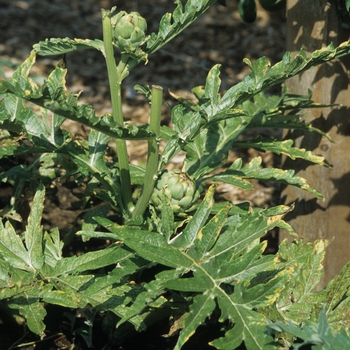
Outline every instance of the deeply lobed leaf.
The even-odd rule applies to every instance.
[[[265,216],[263,211],[243,216],[238,215],[227,218],[229,207],[223,207],[210,221],[208,215],[212,206],[213,186],[180,235],[169,241],[162,235],[130,227],[119,226],[104,218],[95,218],[99,223],[105,227],[143,258],[173,268],[159,275],[155,284],[151,283],[147,284],[147,294],[153,300],[159,297],[166,289],[195,294],[189,311],[183,318],[184,328],[181,332],[176,348],[180,349],[197,328],[214,310],[217,300],[221,313],[221,320],[232,320],[235,325],[232,331],[228,331],[224,343],[233,341],[231,333],[236,337],[236,328],[242,332],[235,342],[239,345],[243,340],[249,349],[262,348],[273,339],[265,334],[265,316],[253,310],[269,306],[275,301],[285,284],[288,274],[279,272],[272,257],[261,257],[266,244],[257,242],[267,231],[275,226],[282,220],[283,212],[273,216]],[[132,317],[144,311],[147,306],[140,294],[137,303],[131,307],[132,311],[125,319]],[[254,279],[262,273],[265,277],[258,283],[254,283]],[[185,276],[180,278],[185,273],[191,273],[190,277]],[[252,326],[252,317],[254,317],[254,326]]]
[[[0,92],[11,94],[40,106],[53,112],[62,117],[73,120],[118,139],[150,139],[154,138],[153,133],[134,125],[118,126],[108,114],[101,118],[97,117],[91,105],[87,104],[78,104],[78,95],[66,92],[65,77],[67,70],[58,66],[54,70],[50,75],[47,81],[40,87],[29,78],[29,73],[31,68],[35,62],[36,56],[34,51],[27,59],[15,72],[12,78],[6,81],[0,81]],[[0,114],[0,121],[2,116]]]

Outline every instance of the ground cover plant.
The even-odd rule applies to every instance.
[[[226,162],[229,149],[252,148],[303,159],[327,167],[325,160],[306,150],[293,147],[293,141],[260,136],[252,139],[244,132],[259,128],[286,128],[324,133],[303,122],[300,110],[322,106],[311,100],[311,96],[291,95],[284,89],[280,96],[269,96],[266,90],[314,66],[349,53],[350,43],[345,43],[335,48],[331,45],[308,56],[302,51],[292,59],[288,53],[273,67],[266,58],[245,62],[252,72],[239,83],[222,92],[220,85],[220,64],[213,66],[203,85],[192,88],[195,99],[188,100],[174,95],[178,102],[172,109],[172,126],[161,126],[162,89],[159,85],[147,86],[136,85],[135,89],[149,99],[151,108],[149,125],[138,126],[123,119],[121,85],[134,67],[152,59],[152,54],[176,36],[212,5],[216,1],[188,0],[184,6],[177,0],[174,12],[163,14],[157,33],[147,34],[147,21],[138,13],[128,13],[114,9],[101,11],[103,39],[52,38],[35,44],[29,58],[19,66],[12,77],[0,83],[1,158],[5,160],[26,156],[27,162],[1,169],[1,181],[13,187],[11,202],[1,211],[0,236],[0,278],[2,307],[12,319],[22,322],[22,316],[29,330],[44,339],[51,304],[65,308],[75,333],[84,339],[88,347],[99,347],[94,330],[96,318],[101,318],[102,330],[106,335],[105,348],[119,346],[131,335],[130,325],[140,333],[163,319],[168,322],[167,336],[174,339],[174,349],[182,349],[199,328],[212,323],[219,325],[209,344],[215,349],[234,349],[244,345],[248,349],[298,348],[307,343],[320,348],[346,348],[348,344],[349,265],[322,291],[313,291],[322,274],[322,260],[327,242],[321,240],[307,245],[297,238],[291,243],[283,242],[275,255],[263,255],[266,248],[265,233],[276,227],[282,227],[294,234],[282,217],[293,208],[281,205],[269,208],[254,208],[245,203],[239,205],[215,200],[215,183],[227,183],[249,191],[252,186],[248,179],[269,180],[300,187],[318,197],[323,196],[290,170],[263,167],[258,156],[245,165],[240,157],[230,164]],[[79,103],[79,94],[67,92],[65,56],[74,50],[97,49],[106,60],[113,112],[98,118],[91,105]],[[53,181],[69,181],[80,189],[81,228],[62,237],[58,229],[42,230],[42,217],[45,195]],[[37,83],[30,74],[37,56],[58,55],[64,56],[43,83]],[[144,167],[129,164],[126,140],[148,140],[148,158]],[[71,134],[61,126],[67,118],[82,123],[90,130],[87,139]],[[94,242],[89,251],[79,255],[66,254],[77,235],[83,242]],[[30,196],[29,188],[33,194],[28,218],[19,218],[22,196]],[[167,169],[173,158],[181,152],[186,155],[181,169]],[[74,328],[77,314],[84,314],[85,324]]]

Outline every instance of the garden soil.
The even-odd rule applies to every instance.
[[[253,24],[244,23],[240,18],[237,9],[238,0],[226,0],[227,6],[215,5],[179,36],[151,56],[147,65],[139,64],[125,81],[123,89],[124,102],[123,107],[124,116],[139,125],[149,122],[149,104],[143,97],[135,93],[133,88],[135,84],[161,85],[164,89],[163,124],[171,124],[170,109],[176,102],[169,92],[186,98],[191,98],[190,88],[204,84],[209,70],[216,64],[221,64],[221,78],[223,91],[242,80],[250,71],[243,59],[248,58],[252,61],[264,55],[274,64],[280,61],[285,51],[285,16],[283,11],[268,13],[259,9],[257,19]],[[12,63],[3,68],[6,76],[10,77],[13,71],[9,65],[18,65],[28,56],[34,43],[47,38],[58,37],[102,39],[101,20],[101,8],[109,9],[116,5],[120,10],[137,11],[148,20],[148,33],[157,31],[159,21],[164,13],[173,11],[175,6],[172,0],[130,0],[126,1],[106,0],[0,0],[0,63],[8,60]],[[67,54],[67,85],[70,92],[81,92],[81,101],[92,105],[100,116],[111,111],[108,84],[104,57],[94,49]],[[43,223],[45,230],[57,226],[63,235],[75,230],[80,212],[76,205],[79,195],[66,184],[56,182],[48,192]],[[247,201],[256,206],[265,207],[278,204],[279,190],[275,184],[255,182],[253,191],[243,191],[228,185],[218,185],[217,196],[235,203]],[[153,339],[143,335],[133,338],[117,349],[141,349],[137,344],[142,341],[142,349],[172,349],[173,341],[160,336],[168,331],[159,326],[146,333]],[[86,342],[72,332],[60,332],[60,336],[54,337],[49,341],[21,347],[21,349],[87,349]],[[280,159],[269,153],[260,153],[252,149],[230,152],[228,163],[241,156],[246,161],[256,156],[262,156],[264,167],[279,166]],[[7,327],[0,319],[0,349],[6,349],[3,344],[24,343],[32,341],[24,327],[22,333],[6,331]],[[62,57],[39,57],[32,73],[39,78],[46,77]],[[146,160],[147,146],[144,142],[129,142],[128,146],[131,163],[141,164]],[[67,120],[63,125],[77,137],[84,137],[89,130],[76,123]],[[3,185],[0,189],[0,209],[7,204],[11,195],[11,189]],[[180,166],[183,159],[180,154],[174,161],[173,167]],[[74,254],[81,249],[88,249],[77,244],[74,251],[67,253]],[[279,137],[279,131],[269,131],[269,135]],[[100,349],[98,342],[104,340],[95,338],[95,349]],[[268,238],[272,243],[277,241],[273,234]],[[197,345],[193,342],[189,349],[195,350]],[[29,207],[24,203],[23,212],[28,211]],[[208,334],[207,330],[198,333],[204,336]],[[266,135],[266,131],[258,130],[257,133]],[[270,93],[280,93],[278,87]],[[206,349],[202,345],[197,349]],[[273,251],[273,244],[268,247]]]

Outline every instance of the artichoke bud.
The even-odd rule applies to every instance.
[[[146,20],[137,12],[128,13],[124,11],[116,15],[114,33],[115,45],[119,48],[121,52],[129,52],[133,51],[144,43],[146,38],[147,24]]]
[[[180,200],[184,197],[185,193],[184,189],[181,182],[171,187],[171,194],[172,198],[176,200]]]
[[[159,206],[161,204],[160,199],[157,193],[155,192],[153,192],[151,196],[151,201],[155,206]]]
[[[194,181],[185,173],[177,169],[172,170],[167,170],[163,171],[157,180],[156,185],[151,197],[151,202],[155,207],[159,207],[162,202],[161,198],[162,190],[169,200],[174,213],[178,213],[183,212],[191,208],[193,204],[197,201],[199,197],[199,193],[196,189],[196,185]]]
[[[165,185],[169,188],[171,188],[171,189],[175,186],[179,184],[180,178],[177,176],[170,176],[172,177],[167,177],[167,181]],[[180,185],[181,187],[181,184]]]
[[[190,207],[192,203],[192,201],[190,197],[184,197],[186,198],[182,198],[179,202],[179,206],[182,207]]]

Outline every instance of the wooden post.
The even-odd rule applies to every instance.
[[[317,67],[287,81],[287,86],[290,93],[307,94],[309,88],[312,92],[312,99],[316,102],[327,104],[342,104],[344,107],[315,109],[308,111],[305,119],[316,127],[326,132],[332,139],[334,143],[316,133],[302,134],[296,131],[286,132],[284,138],[295,140],[296,146],[312,150],[314,154],[323,156],[333,168],[331,169],[303,161],[293,161],[286,159],[283,166],[286,169],[295,169],[298,175],[305,178],[310,185],[321,192],[325,197],[324,201],[316,199],[304,191],[288,186],[282,193],[282,202],[289,204],[295,202],[295,208],[286,219],[300,236],[306,241],[313,241],[320,238],[329,240],[330,244],[327,250],[324,263],[325,269],[325,275],[319,287],[324,287],[341,269],[350,259],[350,89],[349,85],[350,63],[350,55],[345,57]],[[287,0],[287,50],[296,53],[302,48],[308,53],[326,46],[332,42],[336,46],[349,39],[350,31],[342,28],[337,15],[335,0]],[[285,232],[281,232],[280,241],[287,236]]]

